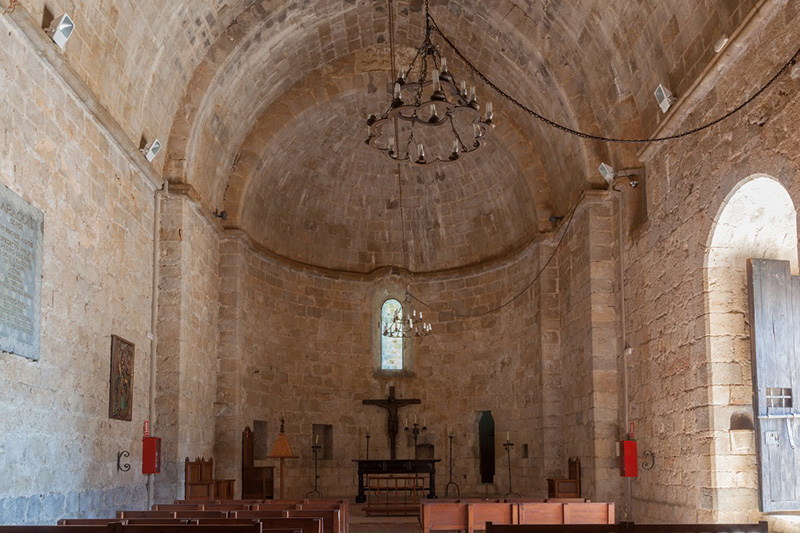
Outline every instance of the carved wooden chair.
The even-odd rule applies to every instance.
[[[186,456],[185,463],[185,500],[201,500],[232,499],[233,497],[235,480],[229,479],[214,479],[213,457],[206,460],[201,457],[191,461]]]
[[[274,467],[260,466],[254,466],[254,434],[247,425],[242,433],[242,498],[263,500],[274,497]]]
[[[581,489],[580,484],[580,457],[568,458],[568,479],[547,479],[548,485],[548,498],[580,498]]]

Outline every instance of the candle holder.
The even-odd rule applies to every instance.
[[[453,481],[453,443],[454,435],[451,431],[448,435],[449,443],[449,481],[446,486],[445,493],[446,498],[449,494],[450,487],[453,486],[456,492],[456,496],[460,496],[460,488],[458,484]]]
[[[510,452],[514,445],[514,444],[509,441],[507,436],[507,441],[503,445],[507,453],[508,471],[508,492],[504,495],[504,499],[506,499],[510,496],[515,496],[520,497],[522,496],[518,493],[513,492],[512,487],[512,474],[511,467]]]
[[[368,430],[365,437],[366,439],[366,460],[369,460],[369,452],[370,440],[371,436]]]
[[[324,496],[318,489],[318,454],[322,447],[321,445],[315,444],[311,446],[314,457],[314,490],[310,491],[305,494],[305,497],[316,494],[320,498]]]
[[[411,427],[407,426],[403,429],[408,433],[412,433],[414,440],[414,459],[418,458],[417,457],[417,446],[418,436],[423,432],[427,431],[427,427],[425,425],[419,426],[419,424],[415,421]]]

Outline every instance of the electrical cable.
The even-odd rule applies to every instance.
[[[408,294],[411,298],[427,308],[438,313],[456,318],[472,318],[484,316],[498,311],[506,307],[514,302],[524,294],[541,276],[550,264],[558,251],[570,227],[574,217],[575,212],[580,203],[576,203],[568,215],[561,235],[557,243],[545,264],[528,284],[507,301],[491,309],[477,313],[467,314],[458,313],[439,309],[413,295],[409,290]]]
[[[765,91],[791,66],[795,64],[800,53],[800,47],[775,75],[770,78],[764,85],[742,103],[733,109],[718,118],[700,126],[686,131],[671,135],[644,139],[622,139],[591,134],[574,129],[554,121],[529,108],[503,90],[479,70],[453,43],[441,30],[430,13],[427,13],[427,18],[434,29],[439,35],[465,64],[481,79],[497,93],[514,105],[547,125],[583,139],[614,143],[641,144],[661,142],[679,139],[705,130],[725,120],[738,112],[748,105]]]
[[[547,125],[583,139],[616,143],[641,144],[667,141],[679,139],[705,130],[725,120],[740,111],[768,89],[789,67],[796,64],[800,48],[792,56],[777,73],[741,104],[718,118],[701,126],[672,135],[645,139],[622,139],[589,134],[560,124],[544,116],[529,108],[505,92],[478,69],[453,43],[440,29],[429,11],[428,0],[425,1],[426,21],[468,67],[481,79],[496,92],[514,105]],[[488,315],[496,312],[508,306],[519,298],[538,280],[549,265],[559,249],[572,222],[574,214],[579,204],[576,204],[570,212],[562,233],[552,253],[545,264],[525,287],[507,301],[495,307],[485,311],[470,314],[458,313],[439,309],[422,300],[409,291],[408,296],[427,308],[438,313],[456,318],[474,318]]]

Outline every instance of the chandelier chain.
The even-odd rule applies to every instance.
[[[408,268],[409,262],[405,232],[405,227],[403,203],[402,171],[400,162],[398,160],[397,165],[398,195],[401,227],[401,249],[403,264]],[[394,9],[393,0],[387,0],[389,15],[389,19],[390,33],[389,37],[390,41],[390,48],[391,78],[393,81],[396,77],[395,37],[394,18]],[[398,120],[395,118],[392,125],[396,138],[399,138],[398,129]]]
[[[591,134],[577,130],[556,122],[528,107],[507,93],[480,71],[454,44],[442,31],[438,26],[434,18],[428,12],[427,17],[434,30],[448,45],[455,53],[476,75],[501,96],[514,105],[547,125],[583,139],[614,143],[642,144],[669,141],[686,137],[705,130],[727,119],[747,106],[770,87],[789,67],[795,64],[800,53],[800,47],[794,54],[783,66],[783,67],[752,95],[739,105],[716,119],[697,127],[672,135],[642,139],[628,139],[609,137]]]

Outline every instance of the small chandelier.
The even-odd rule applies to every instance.
[[[382,323],[382,332],[383,336],[397,338],[402,338],[426,336],[432,332],[432,327],[430,323],[423,321],[422,312],[418,313],[411,308],[410,295],[406,292],[406,297],[400,308],[395,311],[391,320]]]
[[[367,121],[369,136],[366,143],[387,155],[393,161],[408,161],[418,165],[458,161],[464,154],[478,150],[484,143],[484,138],[490,126],[494,128],[492,103],[488,101],[482,118],[474,86],[468,89],[465,81],[458,82],[454,74],[448,70],[447,64],[431,41],[433,30],[430,17],[426,10],[426,35],[407,70],[401,70],[391,89],[393,96],[388,108],[381,116],[370,115]],[[429,80],[429,67],[433,71]]]

